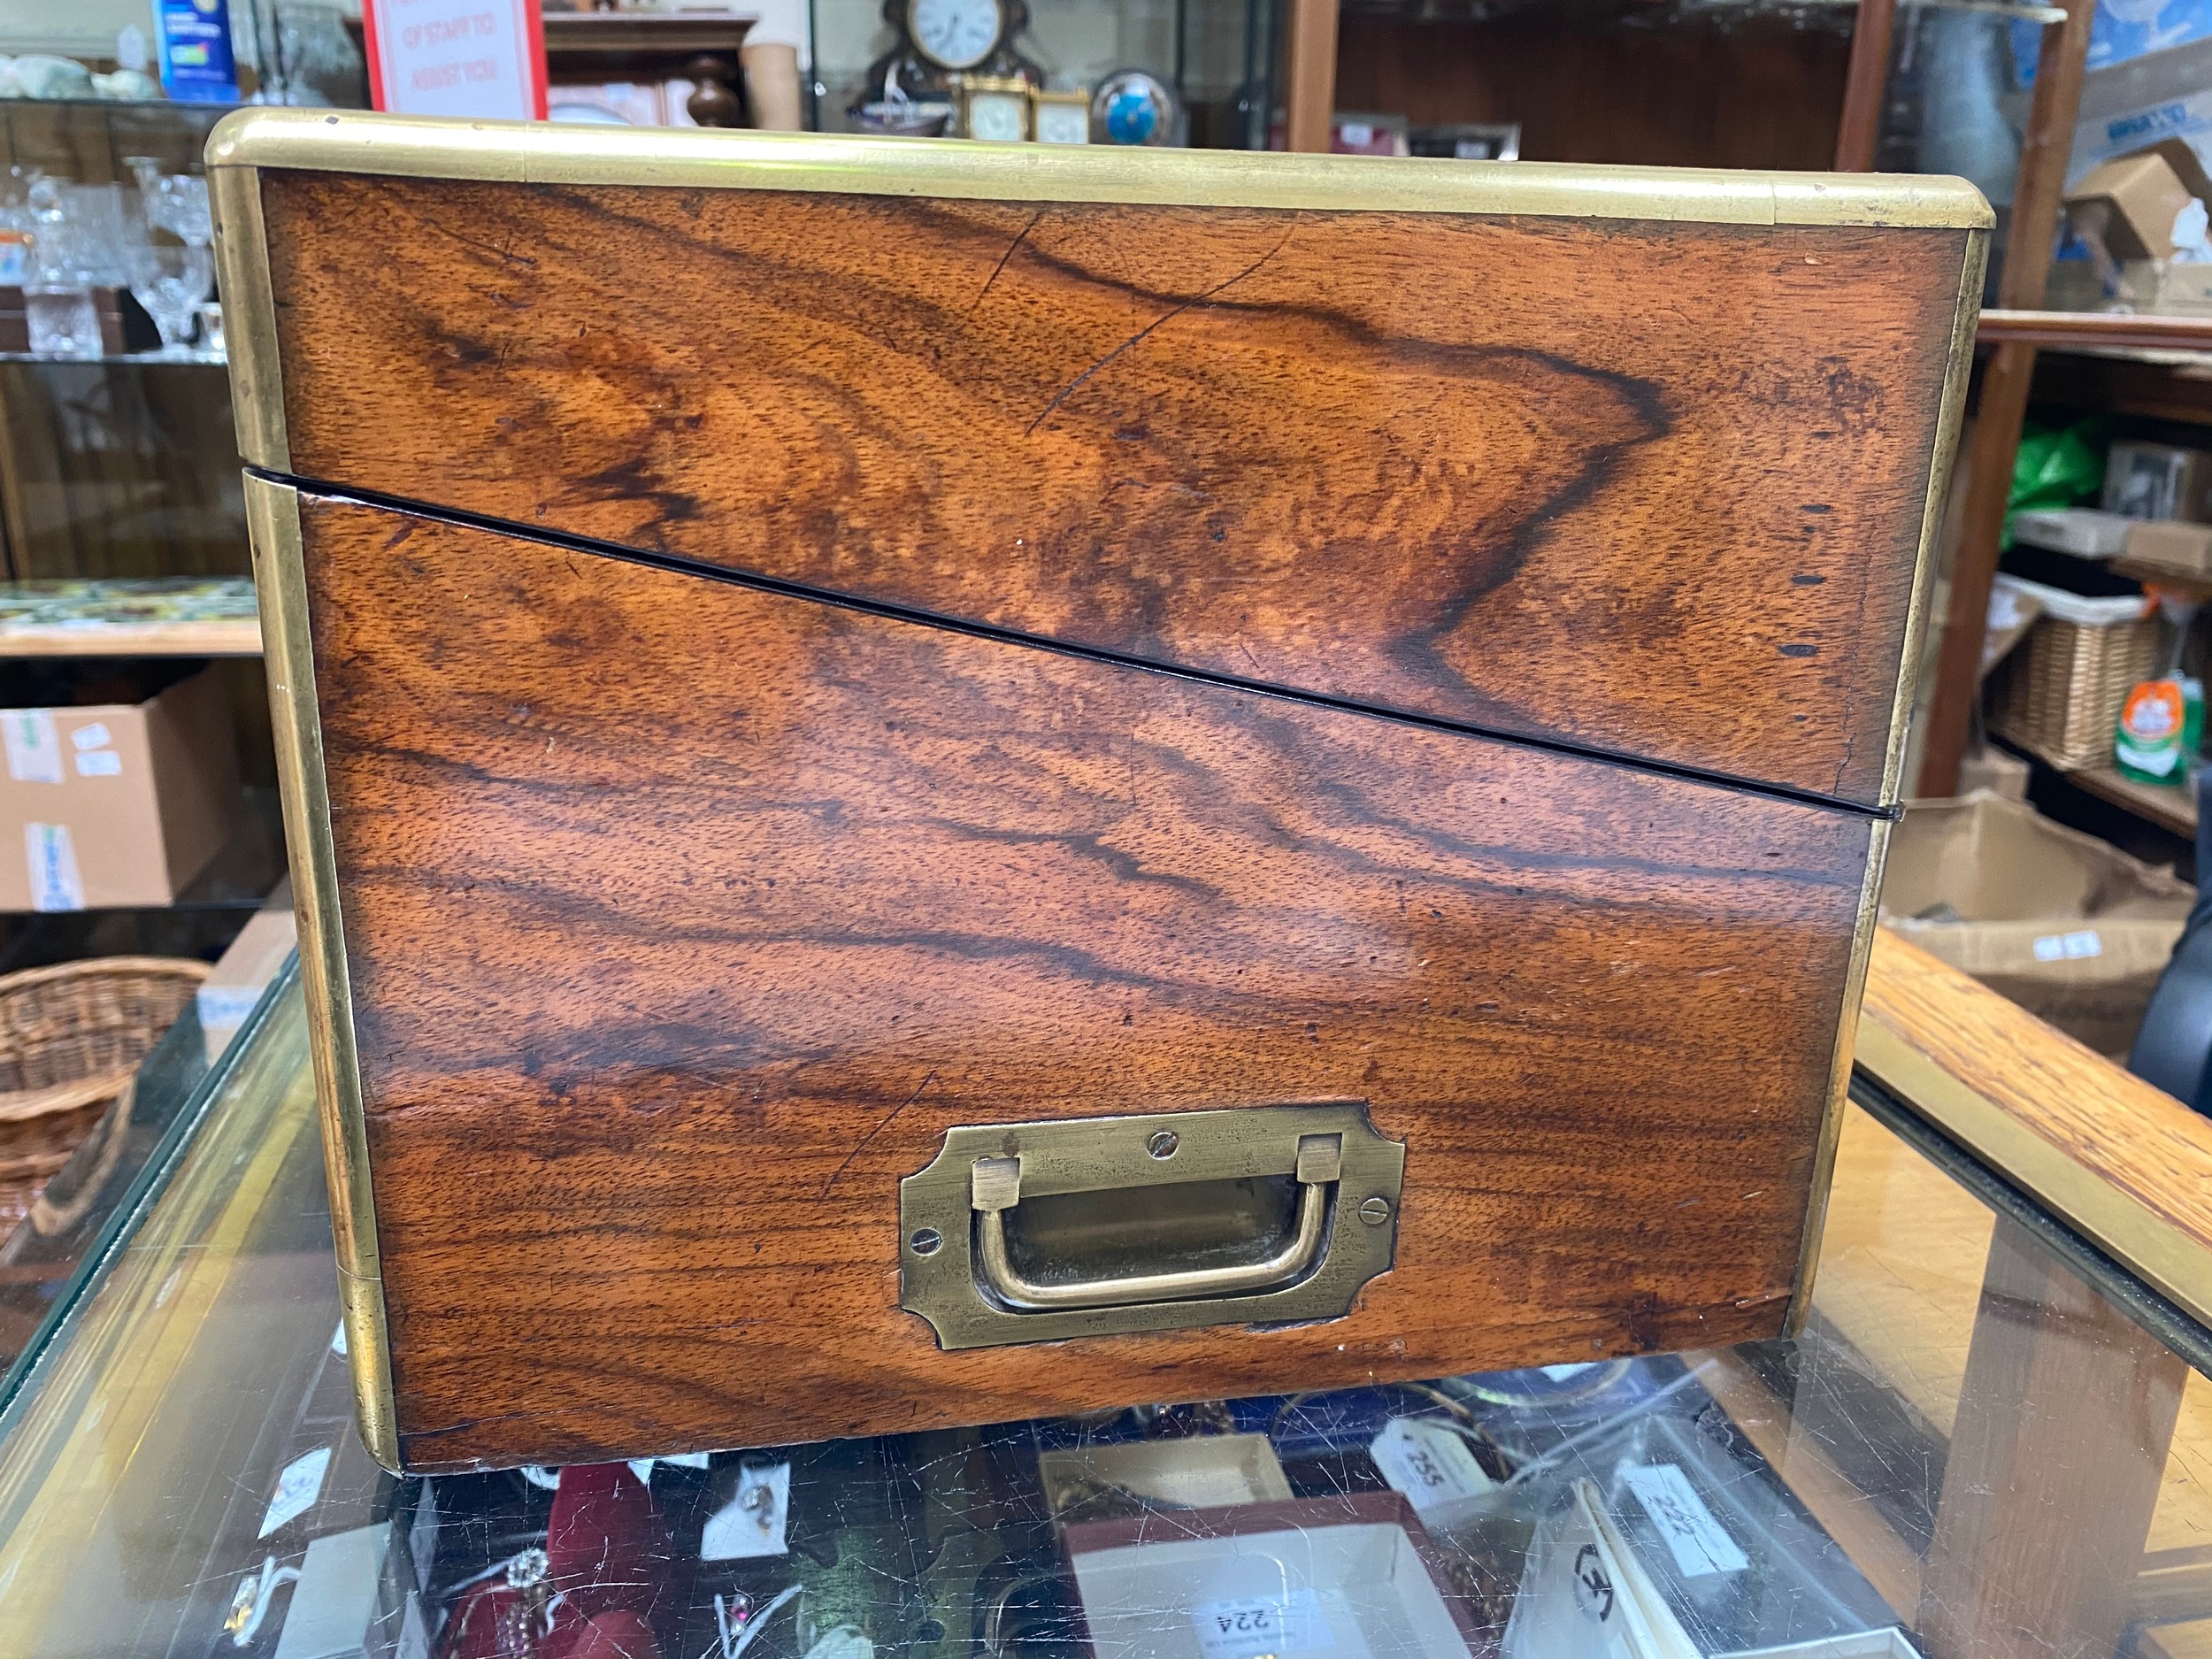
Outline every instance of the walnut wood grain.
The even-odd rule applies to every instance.
[[[1225,675],[1871,803],[1878,798],[1967,232],[895,199],[766,191],[506,185],[280,172],[262,175],[293,470],[303,477],[655,550]]]
[[[1856,1062],[1912,1109],[1928,1118],[2195,1317],[2212,1321],[2212,1122],[1894,934],[1877,931],[1856,1041]]]
[[[1870,832],[1863,815],[1001,641],[385,510],[307,496],[303,518],[332,810],[404,1455],[417,1467],[609,1457],[1241,1394],[1731,1342],[1775,1333],[1789,1297]],[[1291,1330],[1216,1329],[948,1354],[898,1302],[898,1179],[928,1164],[949,1125],[1352,1096],[1409,1149],[1396,1263],[1346,1319]]]

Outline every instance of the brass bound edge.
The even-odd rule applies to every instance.
[[[1375,157],[1110,146],[1049,146],[939,140],[407,118],[322,110],[254,109],[233,112],[214,127],[206,150],[210,173],[259,167],[528,183],[768,188],[963,199],[1500,214],[1761,225],[1909,227],[1986,231],[1994,217],[1979,191],[1962,179],[1927,175],[1794,173]]]
[[[1809,1316],[1860,1023],[1892,824],[1886,818],[1871,821],[1865,872],[1843,993],[1843,1000],[1824,1106],[1816,1145],[1794,1286],[1781,1334],[1793,1339],[1801,1333]]]
[[[1962,422],[1987,255],[1987,234],[1978,231],[1969,237],[1962,264],[1947,368],[1930,460],[1930,473],[1899,667],[1879,800],[1894,807],[1902,794],[1902,772],[1953,465]],[[1797,1336],[1809,1315],[1869,968],[1892,820],[1883,818],[1874,822],[1847,970],[1829,1087],[1816,1148],[1795,1285],[1785,1321],[1784,1335]]]
[[[244,479],[247,515],[263,629],[275,749],[300,940],[300,965],[322,1129],[342,1310],[362,1439],[373,1456],[389,1471],[400,1468],[395,1396],[362,1102],[316,694],[297,491],[250,473]]]
[[[2104,1174],[2085,1165],[2062,1145],[2046,1138],[1876,1018],[1864,1021],[1855,1036],[1856,1062],[1890,1094],[2200,1323],[2212,1325],[2212,1249],[2192,1232]]]
[[[1879,796],[1884,804],[1894,805],[1906,792],[1902,774],[1919,678],[1919,669],[1956,450],[1962,429],[1986,265],[1988,238],[1982,233],[1970,236],[1963,260],[1947,371],[1930,459],[1930,476],[1895,690],[1888,745]]]
[[[227,168],[210,173],[217,257],[231,369],[235,426],[241,456],[249,465],[288,472],[290,465],[275,319],[258,176],[250,169]]]

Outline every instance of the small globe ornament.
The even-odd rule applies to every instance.
[[[1160,81],[1144,71],[1125,70],[1108,76],[1100,85],[1093,99],[1094,120],[1107,142],[1122,145],[1159,145],[1171,142],[1175,111],[1172,96]]]

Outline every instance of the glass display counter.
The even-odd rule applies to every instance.
[[[2194,1118],[1938,966],[1885,944],[1877,959],[1809,1325],[1795,1340],[1328,1394],[1163,1404],[1100,1416],[611,1465],[396,1479],[369,1461],[352,1428],[302,1004],[288,974],[197,1093],[191,1136],[126,1192],[0,1408],[0,1649],[14,1659],[139,1655],[863,1659],[868,1655],[1206,1659],[1745,1655],[2188,1655],[2212,1651],[2212,1341],[2196,1315],[2212,1138]],[[2116,1114],[2114,1135],[2069,1138],[2053,1125],[2093,1110],[2093,1085]]]

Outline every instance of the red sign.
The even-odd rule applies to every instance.
[[[538,0],[365,0],[363,12],[370,85],[374,108],[390,112],[482,119],[545,119],[547,109],[544,42]]]

